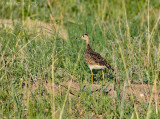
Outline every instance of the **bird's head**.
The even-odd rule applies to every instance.
[[[88,34],[86,34],[82,35],[83,36],[76,38],[78,39],[82,39],[87,41],[88,39],[89,41],[89,37]]]

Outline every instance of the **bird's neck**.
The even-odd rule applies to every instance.
[[[90,46],[89,43],[86,47],[86,52],[94,52]]]
[[[89,44],[89,37],[86,41],[86,49]]]

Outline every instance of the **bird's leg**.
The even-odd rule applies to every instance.
[[[103,84],[104,82],[104,71],[102,69],[102,74]]]
[[[93,73],[91,69],[91,71],[92,81],[92,85],[93,83]]]

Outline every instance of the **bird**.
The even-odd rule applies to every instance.
[[[86,63],[90,69],[92,78],[92,85],[93,83],[93,71],[91,70],[96,69],[102,69],[102,76],[104,82],[104,74],[103,69],[106,69],[107,68],[113,72],[114,72],[114,70],[111,66],[106,60],[105,58],[104,58],[98,53],[92,50],[92,49],[89,44],[89,35],[87,34],[85,34],[80,37],[75,38],[78,39],[82,39],[86,41],[86,49],[84,55],[84,59]]]

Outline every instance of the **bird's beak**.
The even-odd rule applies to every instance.
[[[83,37],[78,37],[75,39],[81,39]]]

